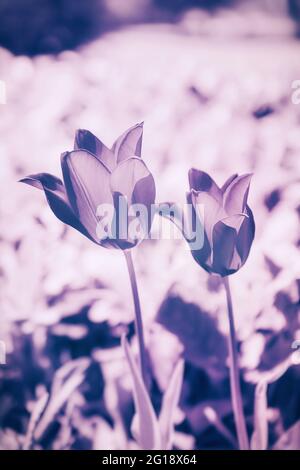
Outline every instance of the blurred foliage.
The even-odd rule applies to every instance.
[[[241,362],[241,377],[249,435],[253,428],[253,402],[255,386],[264,375],[290,356],[292,340],[300,337],[299,298],[299,136],[300,106],[292,105],[290,84],[299,74],[299,45],[294,41],[210,41],[153,26],[106,36],[79,51],[61,53],[56,56],[17,57],[0,48],[1,75],[7,84],[8,104],[1,108],[0,131],[0,202],[0,279],[1,339],[7,344],[7,364],[0,366],[0,447],[17,449],[25,445],[31,417],[43,402],[43,397],[57,387],[59,399],[31,446],[35,448],[124,449],[135,447],[130,428],[134,410],[129,375],[120,345],[121,334],[127,333],[134,352],[138,349],[134,333],[132,301],[125,263],[121,255],[95,246],[56,220],[43,199],[15,182],[22,176],[40,171],[58,173],[60,152],[72,148],[75,128],[88,128],[110,145],[121,130],[145,119],[143,157],[156,177],[159,201],[185,200],[188,168],[195,166],[213,174],[219,183],[233,172],[255,172],[249,198],[257,224],[256,238],[247,264],[231,279]],[[176,448],[231,448],[236,445],[229,391],[226,338],[228,329],[224,293],[217,277],[209,276],[196,265],[182,240],[145,241],[134,253],[143,310],[152,380],[151,389],[154,408],[159,413],[162,397],[178,358],[183,354],[186,364],[180,405],[176,412]],[[300,417],[299,366],[294,365],[268,387],[270,446]]]
[[[190,8],[197,8],[214,9],[220,7],[228,6],[232,4],[234,0],[154,0],[154,3],[161,8],[166,9],[175,13],[186,10]]]
[[[197,23],[197,29],[202,29],[202,23],[207,24],[208,29],[214,31],[215,27],[210,13],[220,12],[227,22],[230,30],[231,19],[226,10],[231,11],[233,19],[244,11],[247,17],[248,12],[266,11],[266,15],[280,14],[283,18],[289,14],[299,23],[299,0],[283,0],[279,2],[270,2],[266,0],[255,1],[235,0],[125,0],[54,0],[0,0],[0,45],[17,54],[23,54],[31,56],[44,53],[55,54],[63,50],[70,50],[108,31],[127,25],[138,23],[167,22],[180,23],[186,12],[193,11],[191,23]],[[209,15],[195,15],[196,9],[200,12],[209,12]],[[274,33],[279,25],[274,22]]]
[[[1,0],[0,7],[0,15],[1,19],[0,28],[0,44],[17,54],[26,54],[31,55],[45,53],[56,53],[64,49],[72,49],[78,45],[92,38],[101,31],[102,26],[103,2],[99,0],[7,0]]]

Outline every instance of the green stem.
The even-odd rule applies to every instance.
[[[124,250],[124,255],[126,260],[131,286],[134,304],[135,314],[135,330],[137,335],[139,347],[140,359],[140,368],[143,380],[146,386],[147,382],[146,377],[147,377],[146,370],[146,356],[144,340],[142,316],[138,291],[136,276],[131,253],[132,252]]]
[[[237,345],[235,330],[233,308],[230,287],[228,277],[224,277],[223,281],[226,293],[228,314],[230,332],[229,339],[229,356],[230,378],[230,383],[232,403],[235,422],[239,445],[240,450],[249,450],[249,444],[245,421],[239,376]]]

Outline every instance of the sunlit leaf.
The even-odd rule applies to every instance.
[[[174,371],[171,377],[169,385],[163,398],[160,416],[159,421],[162,443],[162,447],[165,451],[172,448],[172,441],[174,430],[174,416],[175,412],[180,396],[182,386],[184,369],[184,361],[180,360],[176,366]]]
[[[43,412],[44,411],[47,404],[49,398],[49,394],[45,393],[39,398],[35,404],[35,405],[31,414],[26,434],[23,445],[23,450],[27,450],[31,448],[34,438],[34,432]]]
[[[283,434],[275,444],[273,447],[274,450],[299,450],[300,448],[300,420],[297,422]]]
[[[268,443],[268,431],[267,408],[267,382],[262,381],[257,384],[255,391],[254,414],[254,430],[251,441],[251,450],[266,450]]]
[[[133,393],[138,423],[136,427],[137,440],[141,448],[145,450],[156,450],[161,448],[161,442],[158,421],[146,389],[129,345],[125,337],[122,338],[122,343],[131,373],[133,385]]]
[[[85,371],[89,364],[89,360],[82,357],[81,359],[73,361],[61,367],[57,372],[54,379],[50,394],[48,405],[43,415],[34,432],[34,438],[37,440],[41,438],[49,425],[62,407],[77,387],[83,382]]]

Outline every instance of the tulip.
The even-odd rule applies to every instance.
[[[189,175],[190,192],[188,194],[188,202],[192,204],[192,220],[201,220],[204,235],[202,246],[195,249],[191,248],[192,254],[197,263],[210,273],[218,274],[222,277],[226,295],[229,326],[229,361],[231,394],[233,411],[240,449],[245,450],[249,449],[249,444],[243,408],[243,403],[239,379],[239,374],[237,344],[234,320],[233,306],[228,276],[238,271],[247,260],[254,237],[255,229],[253,214],[247,203],[251,175],[247,174],[239,176],[235,174],[228,179],[221,189],[207,173],[191,168]]]
[[[234,273],[240,269],[246,261],[254,238],[255,228],[253,214],[247,203],[251,175],[247,174],[239,176],[235,175],[231,176],[220,189],[207,173],[194,169],[190,169],[189,176],[190,191],[188,195],[188,201],[192,204],[194,217],[200,218],[204,229],[204,240],[200,249],[191,249],[193,256],[197,263],[210,273],[218,274],[223,277]]]
[[[127,130],[116,140],[111,149],[107,147],[95,136],[87,130],[78,130],[75,137],[74,151],[61,154],[61,162],[63,181],[47,172],[28,176],[20,181],[43,190],[50,207],[58,219],[76,229],[89,239],[102,247],[121,249],[124,253],[130,278],[135,310],[135,321],[140,351],[140,365],[144,381],[146,376],[145,367],[145,351],[142,320],[136,277],[130,250],[145,238],[151,229],[152,217],[151,207],[155,201],[155,183],[152,175],[141,158],[143,123],[134,126]],[[128,222],[134,222],[135,233],[129,233],[128,227]],[[113,209],[110,219],[105,216],[105,212]],[[137,213],[130,211],[134,206],[138,207]]]
[[[104,247],[126,250],[135,246],[149,233],[152,221],[150,209],[155,200],[155,183],[152,175],[141,158],[143,124],[137,124],[121,135],[109,150],[100,140],[87,130],[78,130],[75,139],[74,151],[61,154],[61,162],[63,181],[47,172],[28,176],[20,181],[44,190],[48,203],[57,218],[76,229],[92,241]],[[137,219],[142,228],[132,236],[128,233],[128,221],[134,220],[134,215],[130,215],[130,208],[134,205],[142,205],[147,210]],[[113,210],[111,219],[105,224],[104,212],[110,208]],[[99,232],[104,234],[99,238]]]

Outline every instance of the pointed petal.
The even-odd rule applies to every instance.
[[[220,221],[213,227],[213,261],[212,268],[213,272],[220,274],[221,276],[225,276],[233,273],[240,267],[236,265],[236,260],[234,260],[234,267],[232,262],[234,257],[235,248],[237,236],[237,233],[235,229],[227,225],[224,222]]]
[[[214,181],[206,172],[202,171],[193,168],[189,170],[189,181],[190,189],[192,190],[204,192],[209,194],[213,197],[222,205],[222,194],[220,189]]]
[[[268,431],[267,408],[267,382],[262,381],[257,384],[255,391],[254,414],[254,430],[251,441],[251,450],[267,450],[268,440]]]
[[[65,189],[63,184],[61,180],[55,176],[48,173],[40,173],[38,174],[30,175],[20,180],[22,182],[37,188],[40,189],[46,189],[52,191],[57,192],[62,196],[60,197],[65,197]]]
[[[238,174],[234,174],[228,178],[225,182],[221,188],[221,191],[223,194],[228,187],[233,181],[234,179],[238,177]]]
[[[134,156],[141,157],[141,153],[143,133],[143,122],[133,126],[124,132],[116,141],[113,146],[112,150],[118,163],[130,157]]]
[[[245,212],[248,216],[244,220],[238,232],[237,243],[237,250],[241,258],[241,261],[243,265],[247,259],[254,239],[255,233],[255,224],[253,214],[249,206],[246,206]]]
[[[31,175],[19,181],[43,190],[44,190],[50,208],[58,219],[74,228],[93,241],[93,240],[72,209],[68,200],[65,188],[61,180],[47,173],[39,173],[41,174]]]
[[[250,182],[251,180],[252,174],[246,174],[235,178],[227,188],[224,193],[224,208],[228,215],[231,215],[244,212],[247,203],[247,199],[248,195]]]
[[[113,152],[104,145],[94,134],[87,130],[83,129],[80,129],[76,131],[74,146],[74,150],[85,150],[91,153],[104,163],[107,168],[112,171],[112,170],[116,165],[116,160]]]
[[[182,386],[184,369],[184,361],[180,360],[176,366],[174,371],[171,377],[168,387],[164,395],[162,403],[160,416],[159,421],[160,430],[162,438],[162,449],[167,450],[172,450],[172,442],[174,430],[174,417],[175,411],[178,405],[179,400]]]
[[[237,233],[238,234],[245,220],[248,218],[246,214],[235,214],[237,215],[230,216],[223,219],[222,220],[223,223],[229,227],[234,228]],[[243,264],[241,257],[237,249],[237,244],[236,242],[234,249],[232,258],[231,263],[231,270],[237,271]]]
[[[61,161],[63,174],[66,190],[71,206],[81,222],[86,228],[92,238],[97,241],[97,233],[96,233],[98,221],[97,216],[97,209],[100,204],[108,204],[113,205],[112,197],[109,186],[109,171],[102,162],[89,152],[78,150],[62,154]]]
[[[161,449],[161,442],[158,421],[148,394],[129,345],[124,335],[122,339],[122,344],[130,370],[133,384],[133,393],[135,406],[135,410],[137,415],[138,425],[135,426],[135,431],[137,435],[138,442],[142,450],[156,450]]]

